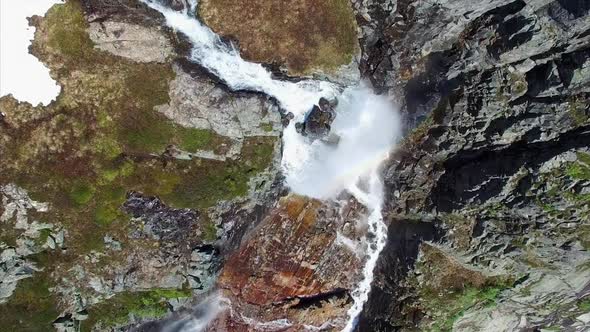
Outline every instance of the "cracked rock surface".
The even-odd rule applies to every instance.
[[[393,331],[432,330],[481,331],[518,331],[557,327],[569,331],[587,331],[588,291],[590,285],[589,202],[590,90],[590,7],[583,1],[516,1],[508,0],[479,2],[459,1],[419,2],[355,1],[358,15],[365,17],[363,72],[379,89],[402,100],[409,134],[384,171],[389,200],[385,210],[391,221],[389,243],[380,258],[370,298],[363,311],[358,330]],[[428,278],[450,272],[456,282],[450,283],[443,278]]]

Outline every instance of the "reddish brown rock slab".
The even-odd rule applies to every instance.
[[[339,321],[343,319],[350,304],[349,292],[359,282],[362,261],[351,248],[343,245],[339,237],[362,238],[363,228],[359,224],[364,219],[365,209],[353,199],[327,203],[295,195],[290,195],[281,199],[277,205],[235,253],[228,258],[218,281],[218,286],[232,302],[232,312],[226,318],[218,320],[224,324],[233,324],[232,330],[241,331],[240,324],[245,326],[245,331],[269,324],[285,323],[283,331],[298,331],[305,324],[321,325],[328,321]]]

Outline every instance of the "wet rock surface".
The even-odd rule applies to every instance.
[[[378,88],[402,100],[407,129],[413,128],[384,171],[389,201],[385,211],[392,218],[430,223],[443,231],[439,239],[433,234],[416,238],[426,242],[419,245],[419,259],[402,270],[398,265],[396,236],[391,237],[379,261],[375,283],[357,330],[393,331],[428,330],[487,331],[516,331],[552,328],[584,332],[588,297],[588,196],[587,158],[590,142],[588,52],[590,45],[588,7],[580,1],[536,1],[445,2],[437,4],[407,1],[358,1],[355,5],[358,15],[367,19],[361,26],[364,34],[362,71]],[[465,279],[459,286],[439,280],[429,281],[424,276],[442,273],[454,265],[453,261],[468,269],[454,272],[455,280],[472,275],[468,270],[482,273],[482,277]],[[414,253],[417,245],[413,243],[404,249]],[[441,254],[431,255],[433,246]]]
[[[324,98],[320,98],[318,105],[314,105],[312,109],[307,114],[303,122],[297,123],[295,125],[297,132],[304,136],[314,139],[320,139],[326,137],[330,132],[332,123],[337,115],[334,108],[337,103],[337,101],[331,102]]]

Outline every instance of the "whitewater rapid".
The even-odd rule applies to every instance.
[[[368,297],[377,259],[386,242],[386,227],[382,219],[383,187],[379,168],[395,144],[401,131],[398,115],[390,101],[385,97],[376,95],[367,87],[362,84],[344,89],[332,83],[318,80],[304,80],[297,83],[272,79],[272,74],[261,65],[245,61],[234,46],[223,41],[209,28],[198,21],[194,15],[197,4],[196,0],[189,1],[190,10],[175,11],[153,0],[142,0],[147,5],[163,14],[168,26],[187,36],[193,45],[191,60],[206,68],[233,90],[259,91],[275,98],[283,109],[294,114],[295,118],[283,133],[283,148],[282,167],[286,183],[293,192],[322,200],[335,199],[338,194],[347,191],[368,209],[367,223],[372,236],[367,236],[366,251],[367,259],[363,272],[363,280],[352,293],[354,303],[348,312],[349,318],[344,331],[352,331],[358,316]],[[293,124],[303,119],[305,115],[321,97],[338,99],[337,116],[332,125],[332,132],[340,136],[340,141],[337,146],[330,146],[318,140],[311,143],[296,132]]]

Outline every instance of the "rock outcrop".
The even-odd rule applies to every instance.
[[[219,319],[216,326],[221,330],[227,326],[242,326],[235,331],[277,324],[280,319],[284,326],[296,330],[321,326],[332,329],[342,328],[346,319],[346,312],[350,301],[349,294],[359,280],[364,249],[355,247],[350,239],[356,239],[364,236],[366,231],[362,225],[364,208],[352,198],[338,203],[323,203],[319,201],[294,195],[282,197],[278,204],[248,237],[239,249],[229,256],[219,277],[218,285],[232,304],[232,311]]]
[[[367,19],[361,24],[364,34],[362,71],[378,89],[403,100],[407,129],[415,128],[407,137],[384,171],[389,200],[384,212],[392,219],[430,224],[434,233],[419,235],[409,243],[396,243],[400,236],[391,236],[378,264],[376,280],[357,329],[361,331],[455,330],[460,331],[517,331],[556,327],[567,330],[582,331],[588,328],[588,289],[590,285],[588,239],[590,177],[588,172],[590,77],[587,70],[590,59],[590,7],[582,1],[517,1],[464,2],[360,1],[355,4],[358,15]],[[451,268],[454,284],[439,278]],[[399,221],[390,225],[390,235],[400,228]],[[442,234],[435,236],[434,229],[442,230]],[[402,260],[400,251],[409,255]]]
[[[125,57],[140,62],[154,62],[163,63],[173,57],[173,48],[167,35],[161,32],[162,28],[146,28],[145,26],[123,22],[107,21],[102,22],[93,22],[89,24],[88,33],[97,48],[119,56]]]
[[[245,0],[226,0],[220,1],[205,0],[198,3],[198,15],[209,27],[222,36],[235,40],[245,58],[251,61],[279,65],[290,75],[306,75],[315,74],[319,76],[328,77],[336,81],[353,83],[358,80],[358,68],[354,60],[358,53],[357,28],[353,13],[347,0],[338,0],[322,2],[306,0],[287,1]]]
[[[34,107],[10,97],[0,97],[0,321],[5,329],[76,331],[155,331],[172,321],[181,325],[196,317],[210,323],[211,331],[334,331],[345,326],[352,292],[361,278],[367,243],[366,208],[347,195],[323,202],[286,193],[280,173],[281,133],[293,115],[281,114],[275,101],[259,93],[230,91],[203,69],[187,60],[187,39],[165,27],[163,16],[137,0],[70,0],[51,9],[45,17],[30,20],[37,28],[31,52],[46,64],[63,90],[57,100],[46,107]],[[287,75],[310,75],[342,83],[357,82],[357,27],[360,34],[360,72],[376,90],[401,102],[407,135],[383,169],[386,198],[383,213],[389,228],[387,244],[379,259],[371,293],[358,322],[357,331],[514,331],[550,329],[581,331],[590,330],[590,6],[587,1],[543,0],[437,1],[351,0],[355,23],[347,1],[202,1],[198,14],[217,32],[236,43],[246,58],[284,69]],[[334,117],[332,106],[324,99],[300,128],[312,138],[324,138]],[[191,6],[184,0],[161,0],[178,10]]]
[[[162,16],[137,1],[81,1],[71,0],[50,9],[45,17],[31,20],[37,27],[31,51],[51,69],[51,74],[63,88],[57,101],[45,107],[32,107],[9,96],[0,98],[1,119],[0,124],[0,216],[0,319],[5,329],[39,331],[51,330],[52,324],[58,331],[95,330],[105,331],[124,330],[144,322],[164,317],[199,299],[213,287],[227,251],[239,246],[242,236],[262,218],[268,208],[274,205],[281,189],[279,177],[281,118],[273,101],[259,94],[229,92],[202,72],[177,58],[182,51],[177,34],[164,28]]]
[[[297,123],[295,125],[297,132],[304,136],[310,137],[312,139],[318,139],[325,138],[330,132],[332,123],[336,116],[333,103],[322,97],[319,101],[319,106],[315,104],[306,116],[303,122]]]

